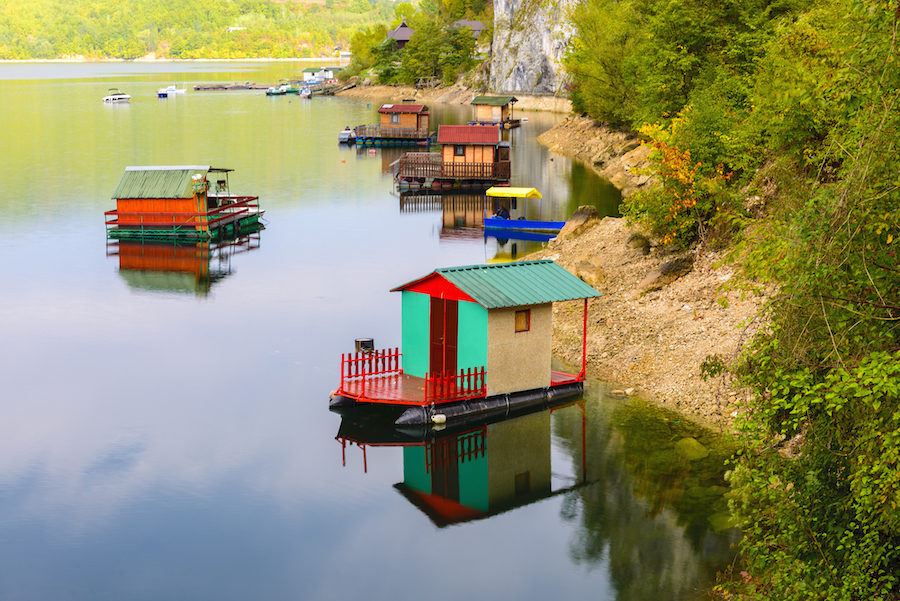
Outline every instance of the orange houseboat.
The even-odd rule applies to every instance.
[[[409,152],[399,159],[394,177],[401,188],[487,188],[500,183],[508,183],[510,179],[510,149],[508,143],[502,141],[499,126],[457,125],[440,125],[437,141],[441,146],[440,152]]]
[[[377,405],[409,408],[395,421],[399,425],[419,425],[525,408],[581,393],[585,373],[588,300],[600,293],[552,261],[543,260],[516,263],[443,268],[392,290],[401,292],[402,318],[402,351],[398,348],[384,350],[364,349],[342,356],[340,385],[331,398],[332,408],[362,405]],[[552,303],[575,300],[584,300],[583,358],[581,371],[575,375],[551,369],[552,329]]]
[[[262,213],[256,196],[237,196],[230,193],[228,175],[233,169],[205,166],[133,166],[127,167],[113,195],[117,208],[105,212],[107,232],[109,238],[188,238],[205,240],[237,235],[258,229]]]
[[[384,104],[379,109],[379,123],[372,125],[361,125],[356,127],[354,131],[357,145],[404,145],[408,144],[425,145],[431,140],[430,121],[430,114],[427,106],[420,104]]]

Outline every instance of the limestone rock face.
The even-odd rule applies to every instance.
[[[570,20],[570,12],[580,0],[494,0],[494,29],[490,68],[490,89],[496,92],[515,92],[533,94],[557,94],[563,91],[567,79],[560,65],[568,44],[575,30]]]

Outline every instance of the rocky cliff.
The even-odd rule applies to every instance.
[[[494,33],[490,66],[490,89],[497,92],[516,92],[532,94],[560,94],[565,86],[565,76],[561,67],[561,60],[574,30],[569,19],[569,13],[580,0],[494,0]]]

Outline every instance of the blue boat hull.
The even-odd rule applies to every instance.
[[[539,231],[552,232],[557,232],[563,228],[565,221],[543,221],[520,219],[504,219],[491,217],[484,219],[484,229],[501,230]]]

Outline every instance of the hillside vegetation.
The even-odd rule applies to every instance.
[[[744,450],[733,460],[731,505],[743,529],[743,566],[718,590],[723,598],[797,600],[895,600],[900,598],[900,278],[897,241],[900,235],[900,77],[897,0],[586,0],[574,14],[578,32],[568,60],[575,106],[603,123],[639,132],[653,149],[651,160],[656,186],[627,198],[625,212],[672,248],[725,247],[744,274],[745,286],[763,286],[774,295],[762,318],[767,325],[746,346],[740,360],[710,356],[698,368],[709,377],[727,370],[755,392],[740,420]]]
[[[116,2],[99,2],[95,0],[6,0],[0,3],[0,59],[43,59],[80,56],[91,58],[116,58],[129,59],[154,54],[159,57],[198,58],[296,57],[330,55],[337,46],[348,47],[350,36],[361,27],[388,20],[393,15],[393,4],[385,0],[199,0],[188,2],[180,0],[123,0]]]
[[[382,84],[415,84],[421,81],[450,84],[477,65],[476,46],[491,39],[492,3],[488,0],[423,0],[415,7],[407,2],[396,5],[394,21],[388,26],[377,24],[356,32],[351,41],[352,63],[342,76],[369,75]],[[415,31],[402,51],[395,41],[387,38],[387,32],[404,21]],[[453,25],[459,19],[479,20],[488,26],[477,41],[468,28]]]

